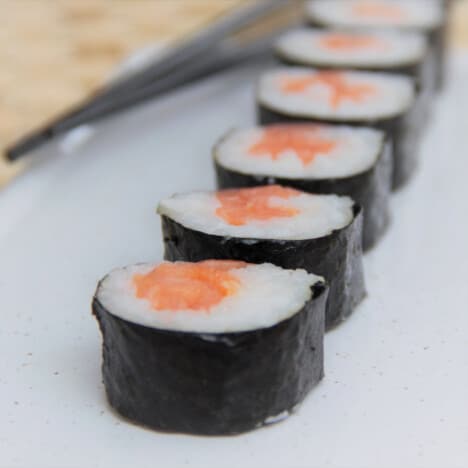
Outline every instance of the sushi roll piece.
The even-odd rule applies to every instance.
[[[411,111],[415,101],[415,91],[414,82],[406,76],[384,73],[341,70],[321,70],[299,67],[283,67],[268,71],[261,76],[257,85],[258,121],[264,125],[278,123],[323,123],[370,127],[386,131],[392,143],[393,172],[392,177],[392,189],[398,189],[407,183],[416,169],[420,137],[419,122]]]
[[[382,71],[405,74],[417,81],[422,83],[428,80],[426,68],[428,48],[427,39],[423,34],[412,32],[404,32],[388,30],[384,31],[377,30],[359,31],[339,29],[301,28],[284,33],[275,43],[274,50],[277,57],[286,64],[326,69],[350,69],[374,71]]]
[[[242,262],[211,260],[198,263],[178,263],[141,264],[114,270],[99,283],[92,305],[93,313],[98,321],[103,339],[103,379],[108,401],[113,409],[129,420],[156,430],[205,435],[226,435],[240,433],[282,420],[294,410],[323,376],[323,347],[324,319],[327,288],[322,279],[303,270],[285,270],[271,264],[253,265]]]
[[[431,48],[432,64],[432,72],[435,85],[437,89],[441,88],[444,81],[445,69],[446,15],[443,3],[439,0],[310,0],[306,5],[306,16],[308,21],[312,26],[321,27],[363,29],[396,29],[406,31],[415,31],[423,33],[427,36]]]
[[[374,246],[384,233],[389,223],[389,202],[391,190],[391,177],[392,171],[391,148],[385,133],[374,129],[314,124],[277,124],[264,127],[257,127],[230,131],[215,147],[213,153],[218,189],[250,187],[272,184],[277,184],[312,193],[347,195],[363,207],[363,249],[367,250]]]
[[[422,131],[429,115],[434,89],[434,82],[430,57],[426,38],[423,34],[411,32],[391,31],[359,31],[332,29],[304,28],[290,31],[281,36],[276,43],[275,50],[276,55],[283,63],[290,65],[311,67],[317,69],[346,69],[396,73],[408,76],[413,79],[417,89],[417,100],[411,111],[414,115],[412,121],[419,122]]]
[[[166,260],[198,261],[212,258],[241,260],[251,263],[271,263],[287,269],[302,268],[309,272],[323,276],[329,284],[329,296],[326,312],[326,329],[331,328],[347,318],[365,296],[362,257],[362,210],[349,197],[309,194],[290,188],[272,185],[261,187],[227,190],[215,192],[196,192],[175,195],[160,202],[157,212],[161,215]]]

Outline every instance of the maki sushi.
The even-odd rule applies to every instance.
[[[310,0],[306,5],[306,16],[308,21],[312,26],[321,27],[331,27],[359,29],[397,29],[405,31],[417,31],[425,34],[428,38],[431,49],[432,72],[436,88],[441,88],[444,80],[445,58],[446,15],[444,7],[440,0]]]
[[[407,74],[416,80],[423,76],[421,69],[427,54],[427,40],[423,34],[412,32],[404,32],[388,30],[375,30],[361,31],[337,29],[301,28],[284,33],[275,43],[274,50],[277,57],[286,64],[309,66],[315,68],[342,68],[375,71],[386,71]]]
[[[387,228],[389,220],[389,202],[391,187],[391,148],[384,133],[375,129],[314,124],[277,124],[264,127],[258,127],[235,130],[230,132],[219,141],[213,152],[218,188],[223,189],[260,186],[270,184],[277,184],[312,193],[347,195],[363,207],[364,214],[363,227],[363,249],[367,250],[375,245]]]
[[[434,83],[430,57],[428,50],[426,37],[422,34],[412,32],[388,31],[353,31],[348,30],[303,28],[287,32],[276,41],[275,50],[276,55],[284,64],[312,67],[316,69],[347,69],[397,73],[405,75],[413,79],[417,88],[417,101],[413,107],[414,120],[420,122],[422,128],[430,109],[431,100],[434,90]]]
[[[415,98],[415,89],[413,80],[405,76],[385,73],[354,71],[319,70],[300,67],[284,67],[268,71],[260,77],[257,86],[258,119],[262,125],[285,122],[294,123],[300,122],[327,123],[370,127],[386,131],[392,143],[393,172],[392,177],[392,189],[400,188],[408,181],[416,168],[419,137],[418,127],[420,123],[411,111]]]
[[[271,185],[261,187],[226,190],[215,192],[196,192],[175,195],[160,202],[157,212],[161,215],[166,260],[198,261],[212,258],[241,260],[252,263],[272,263],[287,269],[301,268],[324,277],[329,284],[330,289],[326,312],[326,327],[331,328],[347,318],[365,295],[362,259],[362,210],[348,197],[333,195],[322,195],[310,194],[281,186]]]
[[[253,265],[242,262],[210,260],[198,263],[167,263],[134,265],[112,271],[98,285],[92,307],[103,335],[103,380],[109,404],[121,415],[134,422],[157,430],[205,435],[237,434],[285,419],[323,377],[323,350],[324,316],[327,289],[322,279],[303,270],[285,270],[271,264]]]

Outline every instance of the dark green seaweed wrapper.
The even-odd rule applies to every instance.
[[[433,58],[433,70],[435,86],[436,90],[441,91],[445,85],[446,77],[447,45],[448,23],[448,17],[446,11],[444,14],[444,20],[441,25],[426,33],[431,47]]]
[[[163,215],[162,224],[166,260],[175,261],[198,261],[210,259],[225,259],[242,260],[249,263],[272,263],[287,269],[304,269],[309,272],[325,277],[329,285],[329,295],[326,311],[326,328],[330,329],[345,320],[366,295],[364,281],[362,257],[362,208],[355,204],[353,221],[346,227],[321,238],[298,240],[284,240],[226,237],[213,235],[188,228]]]
[[[391,189],[392,159],[391,145],[387,140],[381,149],[380,155],[375,165],[364,172],[347,177],[320,179],[302,179],[286,178],[268,175],[262,175],[242,173],[222,166],[217,159],[217,145],[214,149],[214,161],[218,188],[222,189],[251,187],[275,184],[294,188],[309,193],[347,195],[363,207],[364,212],[363,227],[363,247],[364,251],[371,249],[385,233],[389,223],[389,205]]]
[[[262,125],[266,125],[278,123],[305,123],[342,124],[350,126],[375,128],[386,132],[392,144],[392,189],[396,190],[403,187],[410,179],[417,167],[418,161],[419,144],[422,122],[411,110],[401,115],[395,117],[384,119],[355,120],[351,121],[345,120],[335,120],[291,115],[281,111],[267,108],[264,104],[258,102],[258,122]]]
[[[312,288],[312,298],[295,315],[269,328],[233,333],[191,333],[163,330],[142,326],[119,318],[103,307],[96,294],[92,306],[103,336],[103,354],[102,373],[108,401],[119,414],[132,421],[156,430],[204,435],[226,435],[242,433],[279,420],[291,413],[323,376],[323,351],[324,317],[327,289],[324,283],[318,282]]]

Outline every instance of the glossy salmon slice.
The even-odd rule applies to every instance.
[[[279,159],[282,154],[287,151],[293,151],[305,166],[313,162],[318,155],[326,155],[336,148],[338,142],[324,137],[320,135],[320,127],[313,125],[274,125],[265,129],[260,140],[249,148],[249,154],[258,157],[267,155],[273,160]]]
[[[162,263],[145,275],[137,274],[133,276],[133,282],[137,298],[148,300],[155,311],[163,310],[176,311],[185,310],[209,312],[210,308],[218,304],[226,297],[236,293],[240,285],[240,280],[232,274],[231,270],[244,267],[248,264],[239,261],[210,260],[196,263],[186,263],[182,262],[172,263]]]
[[[394,5],[370,1],[363,1],[353,5],[353,12],[356,16],[370,18],[381,19],[400,20],[405,17],[405,13],[402,8],[398,5]]]
[[[386,45],[382,39],[368,35],[360,35],[340,33],[329,33],[320,38],[319,42],[321,46],[327,49],[339,51],[354,51],[364,49],[369,49],[373,50],[378,49],[380,50],[385,49]]]
[[[330,92],[330,103],[331,107],[337,109],[344,101],[348,100],[360,103],[376,93],[377,89],[374,85],[367,83],[352,83],[347,80],[345,75],[341,72],[327,71],[313,73],[309,76],[297,77],[289,77],[281,79],[281,88],[284,93],[291,94],[302,93],[311,87],[319,85],[326,86]]]
[[[300,212],[296,207],[274,204],[274,198],[286,200],[301,194],[298,190],[283,187],[276,185],[267,186],[243,189],[234,189],[217,192],[216,197],[220,204],[216,211],[216,215],[230,225],[239,226],[244,225],[252,221],[266,221],[278,218],[293,217]]]

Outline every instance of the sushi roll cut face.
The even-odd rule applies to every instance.
[[[409,181],[417,166],[417,158],[421,131],[420,112],[414,110],[416,97],[414,80],[406,76],[381,72],[372,72],[341,70],[323,70],[298,67],[283,67],[265,73],[259,80],[257,89],[258,118],[261,125],[284,122],[295,123],[302,122],[337,123],[355,126],[369,126],[386,132],[392,144],[392,188],[396,190]]]
[[[360,204],[364,209],[363,246],[365,250],[374,246],[385,231],[389,220],[389,199],[391,188],[391,155],[390,148],[384,133],[378,130],[362,127],[305,124],[280,124],[235,130],[226,135],[214,148],[215,169],[219,188],[251,187],[270,184],[279,184],[312,193],[347,195]]]
[[[315,26],[360,29],[388,29],[411,30],[425,33],[428,38],[431,47],[430,58],[430,73],[437,89],[440,89],[444,81],[445,70],[446,14],[444,6],[440,0],[312,0],[306,4],[306,15],[309,22]]]
[[[214,435],[244,432],[287,416],[302,400],[323,375],[323,349],[324,315],[327,290],[322,278],[301,270],[285,270],[270,264],[254,265],[236,261],[210,260],[197,263],[184,262],[135,265],[113,271],[99,283],[93,303],[93,311],[97,318],[103,335],[103,374],[106,393],[111,406],[127,419],[159,430]]]
[[[311,0],[306,5],[306,15],[312,22],[330,26],[361,28],[377,28],[394,27],[409,29],[429,30],[439,27],[443,21],[444,13],[440,1],[436,0]]]
[[[214,156],[217,163],[226,168],[242,173],[271,176],[294,179],[325,179],[350,177],[366,171],[375,165],[384,146],[385,134],[375,129],[303,123],[305,124],[279,124],[232,131],[215,147]]]
[[[240,260],[255,263],[270,262],[287,269],[301,268],[324,277],[331,284],[326,316],[327,328],[335,325],[349,316],[365,294],[362,270],[362,220],[361,209],[347,196],[309,194],[301,191],[276,185],[260,187],[225,190],[217,192],[196,192],[176,195],[160,202],[158,211],[161,216],[166,260],[198,261],[211,258]]]
[[[275,46],[276,54],[285,61],[296,64],[322,68],[331,67],[351,68],[355,69],[390,70],[413,66],[424,60],[427,50],[427,41],[424,35],[416,33],[392,31],[353,31],[342,29],[326,29],[302,28],[285,33],[277,42]]]
[[[313,118],[336,122],[359,122],[388,120],[402,115],[407,112],[413,103],[415,95],[414,84],[412,80],[404,76],[358,71],[338,71],[320,70],[297,67],[281,68],[267,72],[259,80],[257,91],[258,98],[260,105],[272,111],[296,118]]]
[[[114,271],[101,282],[98,293],[99,302],[113,314],[125,320],[148,327],[164,330],[204,333],[232,333],[269,327],[289,318],[302,308],[311,296],[310,287],[322,279],[303,270],[285,270],[269,264],[253,265],[238,261],[211,260],[197,263],[178,262],[174,263],[166,262],[156,265],[150,264],[141,264]],[[270,286],[279,293],[277,298],[256,293]]]
[[[323,237],[347,226],[353,221],[353,202],[350,198],[331,195],[321,195],[309,194],[293,189],[280,186],[271,185],[262,187],[214,192],[197,192],[176,195],[161,202],[158,209],[159,214],[166,216],[188,228],[219,236],[245,238],[285,240],[302,240]]]

